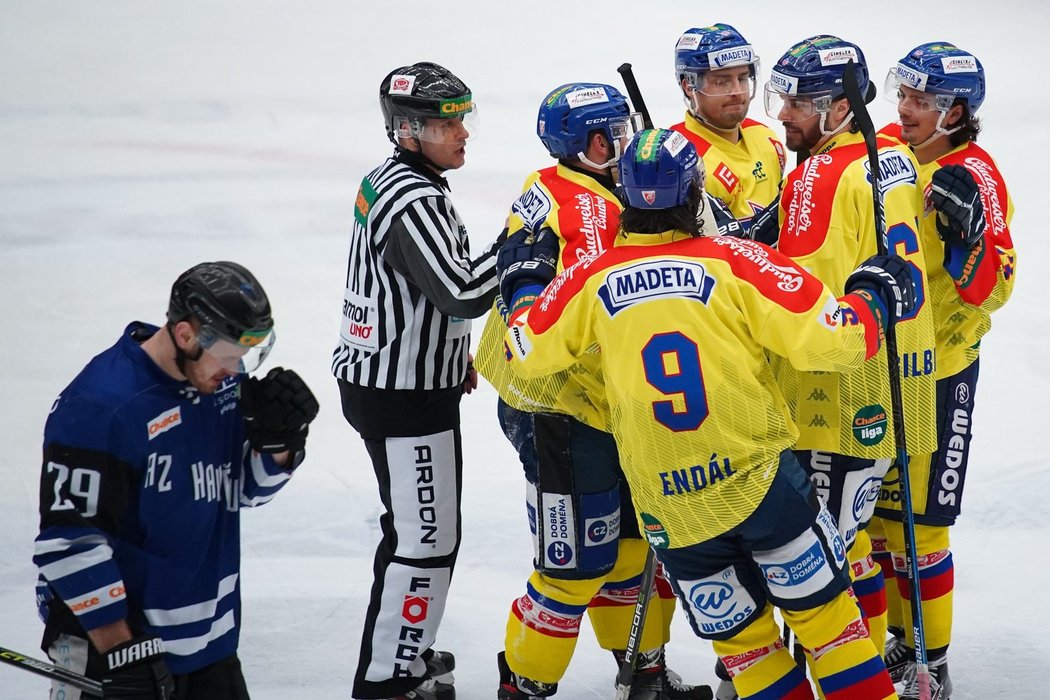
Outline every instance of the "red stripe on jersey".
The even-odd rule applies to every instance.
[[[877,316],[873,308],[874,300],[870,303],[862,294],[852,293],[838,299],[840,302],[844,302],[857,314],[859,322],[863,324],[865,332],[865,345],[866,349],[865,360],[869,359],[878,353],[884,338],[884,330],[882,322]]]
[[[684,121],[680,123],[673,125],[670,129],[679,133],[686,137],[692,143],[696,149],[699,157],[702,158],[707,152],[711,148],[712,144],[701,135],[690,130]]]
[[[518,620],[528,628],[536,632],[545,636],[557,638],[571,638],[578,637],[579,633],[579,620],[577,617],[575,625],[566,625],[564,621],[559,621],[562,628],[552,626],[542,625],[532,618],[524,616],[522,612],[519,608],[519,600],[515,600],[512,606],[512,612]],[[548,624],[553,625],[556,621],[548,619]],[[549,614],[545,617],[550,618]]]
[[[837,190],[847,167],[866,155],[865,144],[859,143],[838,147],[828,153],[812,155],[801,165],[795,168],[787,177],[781,194],[781,230],[777,249],[788,256],[794,258],[808,255],[820,249],[825,241]]]
[[[896,697],[892,682],[884,669],[882,672],[851,684],[839,690],[825,693],[826,700],[855,700],[859,698],[870,699],[879,699]]]

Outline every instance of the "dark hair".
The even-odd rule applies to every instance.
[[[959,122],[960,128],[948,136],[952,147],[956,147],[968,142],[976,142],[978,136],[981,130],[981,126],[979,118],[972,114],[966,101],[962,98],[958,98],[954,101],[952,106],[960,105],[963,109],[963,113]]]
[[[700,201],[703,192],[693,184],[686,203],[666,209],[647,209],[625,206],[620,216],[620,234],[635,233],[658,233],[673,229],[681,231],[692,237],[702,236],[697,220]]]

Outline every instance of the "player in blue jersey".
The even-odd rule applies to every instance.
[[[40,529],[33,558],[39,569],[38,601],[45,628],[42,647],[57,664],[102,681],[105,698],[241,700],[249,697],[237,655],[240,615],[239,582],[239,508],[268,503],[302,461],[308,426],[319,410],[315,397],[294,371],[274,367],[263,379],[246,376],[262,364],[275,339],[269,300],[255,276],[235,262],[202,263],[181,274],[172,287],[166,323],[162,328],[133,321],[115,345],[93,358],[56,400],[45,425],[40,493]],[[51,698],[90,697],[56,682]]]

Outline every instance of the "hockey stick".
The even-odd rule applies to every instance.
[[[639,641],[655,586],[656,560],[654,550],[650,546],[647,552],[638,594],[630,629],[624,658],[616,679],[616,700],[628,700],[630,694],[638,653]]]
[[[904,528],[906,566],[911,595],[910,605],[912,614],[919,695],[920,700],[931,700],[930,679],[921,605],[921,586],[918,578],[913,504],[911,500],[910,481],[901,389],[900,359],[897,349],[895,319],[886,329],[886,345],[888,360],[893,422],[898,469],[900,476],[899,485],[902,501],[902,517]],[[885,214],[879,186],[879,165],[875,130],[859,87],[852,58],[847,65],[843,79],[844,91],[866,145],[870,170],[878,251],[882,256],[888,253]]]
[[[82,675],[40,660],[26,656],[12,650],[0,647],[0,661],[7,663],[48,678],[59,681],[99,697],[103,697],[102,683]]]
[[[635,110],[641,114],[644,128],[649,129],[653,129],[653,123],[648,110],[643,99],[636,79],[633,73],[632,65],[629,63],[624,63],[617,68],[617,72],[620,73],[631,101]]]
[[[656,560],[654,550],[650,546],[647,551],[643,572],[633,616],[624,658],[616,678],[616,700],[627,700],[630,694],[638,653],[639,640],[655,585]],[[623,63],[616,69],[622,78],[629,97],[635,110],[641,114],[644,128],[649,129],[653,128],[653,123],[641,93],[630,63]]]

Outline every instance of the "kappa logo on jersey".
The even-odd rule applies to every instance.
[[[715,178],[724,185],[729,192],[732,192],[739,183],[739,179],[725,163],[721,163],[715,168],[714,173]]]
[[[662,298],[675,297],[695,299],[706,305],[716,284],[715,278],[709,275],[703,265],[694,262],[666,260],[642,262],[611,272],[598,290],[598,294],[611,316],[635,304]]]
[[[879,190],[884,194],[895,187],[902,184],[915,184],[917,180],[917,173],[910,159],[898,150],[886,150],[880,152],[878,157],[879,167]],[[870,162],[865,159],[864,164],[866,172],[866,180],[871,183],[871,171]]]
[[[147,423],[147,427],[148,439],[151,440],[163,433],[176,427],[182,423],[180,407],[175,407],[162,413]]]
[[[535,230],[536,225],[544,221],[550,213],[552,207],[550,199],[544,189],[538,183],[534,184],[511,205],[512,212],[518,215],[528,228]]]

